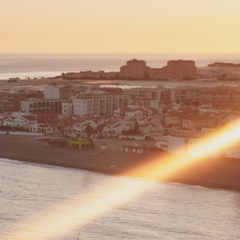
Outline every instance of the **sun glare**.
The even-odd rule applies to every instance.
[[[71,199],[58,204],[55,208],[45,212],[40,213],[35,219],[31,219],[32,225],[25,229],[20,224],[14,228],[16,231],[9,236],[1,236],[1,239],[9,240],[16,239],[20,240],[33,239],[48,239],[46,238],[56,239],[60,236],[65,234],[79,227],[79,228],[102,216],[113,209],[136,197],[140,194],[151,188],[153,181],[141,179],[114,177],[110,181],[105,182],[85,192],[84,195],[72,197]],[[236,121],[221,129],[216,134],[209,134],[204,137],[205,141],[202,141],[192,147],[188,153],[176,156],[171,155],[167,155],[163,158],[150,159],[145,163],[127,171],[123,174],[139,176],[153,180],[157,180],[164,181],[173,176],[175,172],[187,167],[199,161],[207,158],[236,142],[240,140],[240,122]]]

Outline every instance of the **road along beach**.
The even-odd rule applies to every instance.
[[[43,164],[73,168],[109,174],[120,175],[126,175],[134,177],[156,179],[152,178],[148,171],[147,164],[157,160],[157,161],[167,163],[167,158],[168,154],[161,152],[154,152],[148,151],[141,154],[120,152],[120,146],[126,144],[120,140],[106,140],[102,139],[94,141],[96,147],[94,149],[82,150],[82,151],[64,148],[49,146],[46,142],[40,141],[36,141],[35,137],[27,136],[0,135],[0,157],[14,160],[23,161],[27,163],[32,163]],[[187,184],[190,185],[197,185],[206,187],[233,190],[240,191],[240,161],[238,160],[216,159],[212,158],[201,161],[195,163],[178,171],[165,179],[163,181]],[[104,142],[107,146],[106,150],[103,153],[101,146]],[[143,166],[140,171],[133,171],[140,166]],[[108,144],[112,144],[111,148],[108,148]],[[158,180],[162,181],[160,175]],[[127,142],[130,144],[133,142],[129,141]]]

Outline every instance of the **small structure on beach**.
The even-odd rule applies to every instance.
[[[91,139],[89,140],[74,138],[70,138],[66,139],[67,144],[67,148],[81,150],[85,149],[89,149],[94,148],[94,145]]]
[[[101,144],[101,149],[102,153],[104,153],[106,149],[106,144],[104,143]]]
[[[94,148],[94,144],[92,140],[91,139],[87,139],[69,138],[65,139],[61,138],[57,139],[52,139],[48,140],[48,144],[51,146],[55,146],[62,147],[66,148],[79,150],[90,149]]]
[[[132,153],[136,154],[140,154],[144,153],[145,149],[145,147],[143,146],[134,145],[130,146],[121,146],[121,152]]]

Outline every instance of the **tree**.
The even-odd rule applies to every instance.
[[[93,132],[93,128],[89,125],[85,128],[85,132],[89,138],[91,136]]]
[[[134,128],[133,130],[135,134],[139,133],[139,124],[136,120],[134,127]]]

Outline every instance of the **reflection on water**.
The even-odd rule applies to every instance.
[[[200,187],[195,187],[178,184],[171,184],[151,183],[152,188],[136,199],[130,201],[92,222],[79,229],[79,227],[57,239],[67,240],[68,239],[77,239],[80,229],[80,239],[117,239],[170,239],[207,239],[205,240],[214,239],[240,239],[240,233],[239,229],[240,223],[240,195],[238,192],[208,189]],[[116,190],[123,187],[131,182],[131,178],[121,178],[83,171],[38,165],[34,164],[26,164],[16,161],[0,160],[1,175],[0,176],[0,235],[16,231],[16,223],[20,223],[26,226],[39,224],[36,222],[29,222],[30,217],[40,215],[45,211],[54,207],[58,203],[68,199],[74,199],[81,203],[85,199],[82,197],[90,192],[88,190],[94,187],[108,188],[108,186],[103,184],[109,179],[114,180]],[[98,203],[99,195],[88,196]],[[50,236],[46,239],[56,239]]]
[[[174,89],[177,87],[187,88],[194,87],[222,87],[224,86],[235,87],[239,86],[239,83],[235,81],[220,81],[222,82],[216,81],[210,81],[209,79],[205,81],[204,80],[184,81],[152,81],[148,80],[144,81],[140,80],[133,81],[119,80],[98,80],[90,81],[88,80],[84,83],[91,84],[99,85],[101,84],[100,88],[119,88],[124,89],[139,88],[143,87],[154,88],[158,87],[163,88]]]

